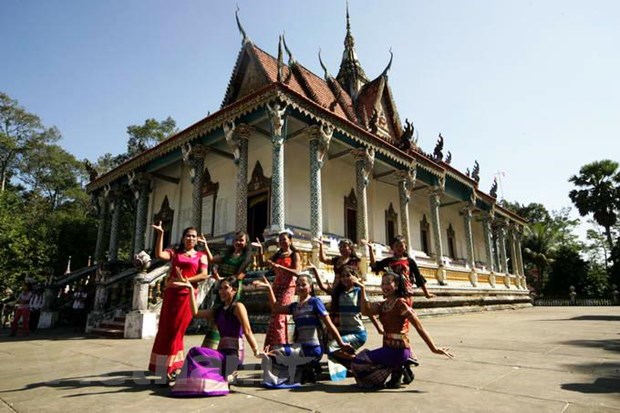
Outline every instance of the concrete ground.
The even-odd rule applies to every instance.
[[[27,337],[10,338],[5,329],[0,334],[0,412],[114,412],[119,411],[142,412],[174,411],[183,413],[200,411],[289,412],[309,411],[330,412],[388,411],[427,412],[620,412],[620,307],[536,307],[524,309],[423,318],[423,322],[438,344],[449,346],[457,357],[452,361],[433,354],[411,332],[421,365],[413,370],[417,378],[404,389],[363,392],[356,388],[351,378],[335,383],[326,381],[292,390],[267,390],[259,386],[260,372],[252,365],[257,359],[246,357],[247,369],[241,372],[241,384],[232,387],[232,394],[222,397],[185,399],[170,398],[168,388],[154,383],[154,377],[145,372],[153,340],[89,339],[60,330],[38,331]],[[373,330],[368,345],[371,349],[380,345],[380,338]],[[186,336],[186,346],[199,345],[201,336]]]

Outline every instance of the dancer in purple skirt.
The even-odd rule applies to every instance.
[[[195,317],[206,318],[213,321],[217,327],[221,338],[217,350],[201,347],[193,347],[188,353],[180,373],[172,390],[172,396],[214,396],[225,395],[229,393],[228,381],[236,379],[236,370],[243,364],[244,352],[244,334],[255,356],[260,357],[260,353],[250,326],[246,308],[243,304],[236,301],[236,294],[238,290],[238,280],[233,276],[220,281],[218,293],[221,299],[222,305],[216,308],[199,311],[194,295],[190,293],[192,310]],[[185,280],[176,284],[193,290],[192,285]]]

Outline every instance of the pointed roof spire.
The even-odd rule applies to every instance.
[[[279,36],[278,47],[278,57],[277,62],[278,66],[277,75],[277,81],[279,82],[283,82],[284,78],[284,72],[283,70],[284,66],[283,57],[282,45],[283,41],[283,36],[281,35]]]
[[[355,42],[350,29],[350,18],[348,5],[347,1],[346,12],[346,30],[347,30],[344,43],[345,46],[339,72],[336,78],[342,86],[350,95],[354,100],[363,84],[367,83],[368,79],[358,60],[357,55],[354,48]]]
[[[236,8],[235,16],[237,24],[239,31],[242,36],[242,45],[246,45],[247,43],[251,43],[251,41],[247,35],[240,22],[239,15],[239,8],[237,4],[237,10]]]
[[[327,81],[328,78],[331,78],[331,76],[328,71],[325,65],[322,60],[321,55],[321,49],[319,49],[318,55],[320,64],[322,68],[324,71],[324,77]]]
[[[288,62],[289,65],[292,65],[296,63],[296,61],[293,55],[287,45],[285,38],[285,33],[283,33],[281,37],[282,37],[282,40],[284,48],[289,57]]]
[[[386,77],[388,72],[391,68],[392,63],[393,59],[393,53],[391,47],[389,52],[391,57],[388,64],[382,73],[381,76]]]

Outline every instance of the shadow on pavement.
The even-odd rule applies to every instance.
[[[586,347],[597,348],[601,348],[605,350],[620,352],[620,339],[606,339],[604,340],[571,340],[562,342],[559,344],[574,346]]]
[[[582,315],[584,316],[579,316],[568,319],[569,320],[574,320],[595,321],[620,321],[620,316],[610,315]]]
[[[60,328],[48,329],[38,329],[32,332],[28,335],[23,335],[19,333],[15,336],[10,336],[10,331],[7,329],[0,330],[0,343],[5,342],[37,341],[40,340],[52,341],[59,340],[68,340],[77,339],[81,340],[90,339],[94,339],[97,337],[89,337],[85,335],[83,331],[76,332],[72,327],[61,327]]]
[[[152,378],[152,373],[145,371],[130,371],[122,371],[112,372],[100,375],[63,378],[42,382],[32,383],[20,388],[0,391],[0,393],[7,393],[30,390],[38,388],[56,388],[64,390],[84,390],[89,388],[93,388],[92,392],[86,391],[74,394],[63,396],[69,398],[96,395],[119,393],[132,393],[150,391],[152,395],[165,397],[169,396],[169,388],[163,379],[157,378]],[[109,390],[101,389],[108,386]]]
[[[338,385],[318,382],[310,385],[305,385],[301,387],[291,389],[292,392],[297,392],[301,393],[306,392],[316,392],[316,391],[328,393],[379,393],[426,393],[426,392],[414,389],[414,384],[409,385],[397,390],[398,389],[376,389],[378,390],[361,389],[354,384],[346,385]]]
[[[565,390],[574,391],[589,394],[599,394],[616,393],[620,393],[620,377],[611,378],[611,377],[597,378],[593,383],[567,383],[562,385],[561,388]]]

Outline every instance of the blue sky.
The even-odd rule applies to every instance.
[[[488,192],[495,173],[502,171],[502,194],[506,199],[523,203],[540,202],[554,210],[570,205],[568,178],[587,162],[608,158],[620,161],[620,1],[498,0],[372,1],[350,0],[351,25],[360,62],[371,79],[380,74],[388,62],[391,47],[395,56],[389,77],[401,118],[414,121],[423,151],[432,152],[439,131],[445,137],[445,149],[452,151],[453,165],[464,171],[477,160],[481,166],[481,189]],[[63,136],[61,145],[76,156],[93,160],[107,152],[115,154],[125,151],[127,126],[172,116],[183,129],[219,108],[242,42],[233,16],[238,3],[243,26],[255,44],[276,56],[278,36],[285,31],[288,45],[299,62],[316,73],[322,74],[317,57],[319,48],[331,74],[337,74],[345,33],[345,3],[331,0],[300,1],[112,0],[103,1],[33,0],[3,0],[0,4],[0,89],[39,116],[47,126],[57,125]]]

